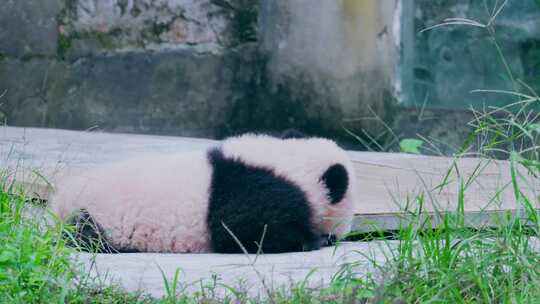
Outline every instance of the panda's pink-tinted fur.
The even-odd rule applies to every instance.
[[[63,176],[57,183],[57,190],[52,199],[52,208],[61,218],[65,219],[82,208],[86,209],[89,213],[102,227],[111,243],[118,248],[128,248],[151,252],[208,252],[210,248],[206,219],[208,207],[208,194],[210,183],[210,168],[205,153],[201,151],[196,153],[183,153],[172,156],[152,155],[120,162],[89,170],[82,174]]]
[[[88,170],[83,173],[65,175],[56,182],[56,192],[51,200],[53,211],[63,219],[83,208],[101,225],[114,247],[153,252],[207,252],[211,250],[207,224],[208,198],[211,180],[211,169],[205,151],[190,153],[180,153],[172,156],[152,155],[124,161]],[[262,135],[246,135],[222,141],[222,151],[226,157],[234,157],[249,165],[271,169],[277,174],[296,184],[305,192],[314,212],[313,223],[325,232],[341,236],[350,230],[352,219],[355,181],[353,167],[345,152],[330,140],[313,138],[284,140]],[[342,164],[349,174],[349,187],[343,200],[334,206],[330,204],[327,191],[320,179],[326,170],[334,164]]]

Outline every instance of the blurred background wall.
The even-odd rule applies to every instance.
[[[486,24],[502,1],[490,0],[178,0],[4,0],[0,13],[0,92],[5,92],[0,101],[0,117],[10,125],[65,128],[82,130],[93,128],[109,131],[208,137],[218,138],[246,131],[277,131],[293,127],[311,134],[350,138],[348,131],[363,137],[389,141],[387,136],[400,137],[423,133],[450,142],[458,142],[471,131],[467,128],[469,106],[502,105],[514,101],[506,97],[470,94],[472,89],[514,89],[517,78],[540,88],[540,17],[538,0],[510,0],[499,16],[491,34],[484,29],[458,25],[420,32],[450,17],[469,18]],[[492,43],[495,36],[515,77],[511,80]]]
[[[328,134],[340,132],[345,119],[368,115],[373,111],[385,115],[385,105],[392,103],[393,78],[396,72],[399,17],[396,1],[316,0],[275,1],[239,0],[7,0],[0,11],[0,90],[7,90],[0,108],[8,124],[14,125],[84,129],[95,127],[110,131],[216,137],[251,130],[278,130],[286,128],[297,128],[312,133]],[[358,129],[358,122],[349,126]],[[369,123],[364,126],[373,129]]]

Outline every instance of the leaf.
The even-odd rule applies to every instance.
[[[418,149],[425,143],[421,140],[409,138],[408,139],[404,139],[400,141],[400,148],[401,152],[408,153],[416,154],[420,154],[420,150]]]

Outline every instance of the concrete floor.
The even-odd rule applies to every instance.
[[[93,276],[97,275],[107,284],[114,283],[130,291],[143,291],[155,297],[162,297],[165,293],[164,275],[171,283],[177,270],[179,271],[179,286],[178,291],[190,294],[201,291],[206,286],[221,296],[227,293],[227,286],[247,293],[251,296],[265,295],[267,289],[274,290],[299,284],[314,288],[328,285],[334,276],[346,268],[356,275],[360,275],[374,271],[370,258],[384,264],[385,255],[396,242],[370,242],[368,243],[344,243],[336,247],[329,247],[316,251],[301,253],[273,254],[259,256],[236,254],[227,255],[219,254],[150,254],[146,253],[105,255],[80,254],[79,259]]]

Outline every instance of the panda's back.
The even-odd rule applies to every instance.
[[[100,225],[108,239],[112,240],[114,248],[125,249],[136,248],[137,250],[163,252],[204,252],[209,250],[209,244],[206,220],[208,205],[208,190],[210,186],[211,170],[205,151],[166,156],[160,155],[150,155],[120,162],[62,176],[57,182],[59,186],[51,200],[53,211],[64,219],[84,209]]]

